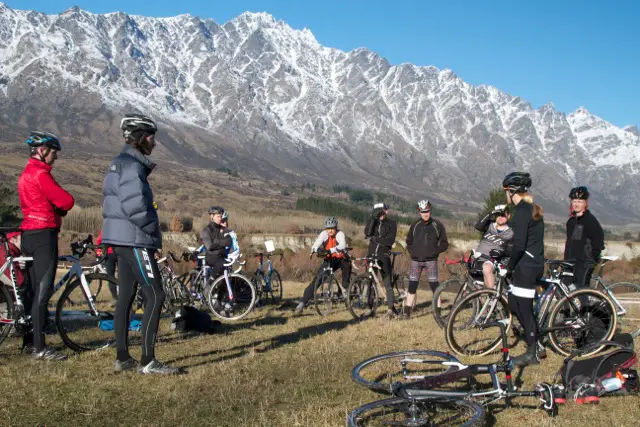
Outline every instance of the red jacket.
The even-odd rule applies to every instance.
[[[61,225],[61,218],[60,213],[67,213],[74,205],[74,198],[67,192],[59,186],[51,174],[51,166],[37,159],[30,158],[18,181],[18,190],[23,218],[20,230],[35,230],[52,228],[59,229]]]

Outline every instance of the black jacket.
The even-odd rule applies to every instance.
[[[565,246],[565,260],[574,260],[589,266],[594,266],[599,261],[601,253],[604,248],[604,232],[598,220],[594,217],[588,209],[581,217],[572,217],[568,220],[566,225],[567,231],[567,238]]]
[[[427,222],[421,219],[411,224],[406,240],[407,247],[411,255],[411,260],[419,261],[436,260],[439,254],[447,250],[448,246],[448,242],[444,225],[439,221],[435,219],[431,219]]]
[[[533,218],[533,205],[522,200],[515,208],[513,215],[509,224],[514,232],[514,241],[508,268],[513,271],[517,267],[544,267],[544,222],[542,218],[535,220]]]
[[[368,256],[388,256],[395,241],[397,230],[396,222],[386,217],[382,220],[372,217],[371,217],[365,227],[365,237],[369,238],[370,240],[368,251]]]
[[[212,222],[203,229],[200,235],[204,245],[205,251],[205,260],[208,265],[213,265],[214,261],[222,257],[226,257],[226,247],[231,246],[233,242],[229,229],[220,226]]]

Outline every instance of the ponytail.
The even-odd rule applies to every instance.
[[[522,200],[528,203],[533,205],[533,208],[532,219],[536,221],[537,221],[543,218],[544,212],[543,208],[534,202],[534,198],[533,197],[530,193],[526,192],[520,194],[522,198]]]

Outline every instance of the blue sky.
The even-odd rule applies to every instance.
[[[223,23],[245,11],[264,11],[298,29],[309,28],[321,44],[345,50],[364,46],[381,54],[393,64],[408,62],[451,69],[470,84],[490,84],[529,101],[536,107],[551,101],[560,110],[569,113],[582,105],[595,114],[617,125],[640,124],[640,1],[628,0],[551,0],[489,0],[392,1],[384,0],[298,0],[264,1],[226,0],[191,0],[171,1],[165,0],[109,1],[83,0],[4,0],[11,8],[36,10],[48,13],[59,13],[74,5],[95,13],[120,11],[151,16],[169,16],[187,13]]]

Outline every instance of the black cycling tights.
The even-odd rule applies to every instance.
[[[41,351],[45,346],[44,328],[48,317],[48,311],[47,307],[52,294],[58,259],[58,232],[54,229],[46,229],[42,230],[30,230],[22,232],[21,243],[21,250],[24,256],[33,257],[33,261],[28,263],[26,288],[23,295],[26,312],[32,316],[33,330],[33,344],[36,351]],[[30,344],[31,338],[29,333],[25,337],[25,344]]]
[[[119,289],[114,322],[114,327],[118,360],[125,361],[131,357],[128,350],[128,332],[131,307],[135,297],[138,283],[143,294],[144,304],[144,311],[142,323],[142,356],[140,363],[145,366],[155,357],[154,350],[160,315],[165,296],[162,286],[161,277],[154,255],[155,250],[149,249],[118,246],[114,246],[114,251],[118,258]]]
[[[510,310],[516,317],[522,326],[524,330],[525,339],[528,347],[535,346],[537,339],[538,331],[533,309],[533,302],[535,295],[535,288],[538,279],[542,274],[542,270],[536,267],[532,268],[516,268],[513,275],[513,280],[508,301]]]

